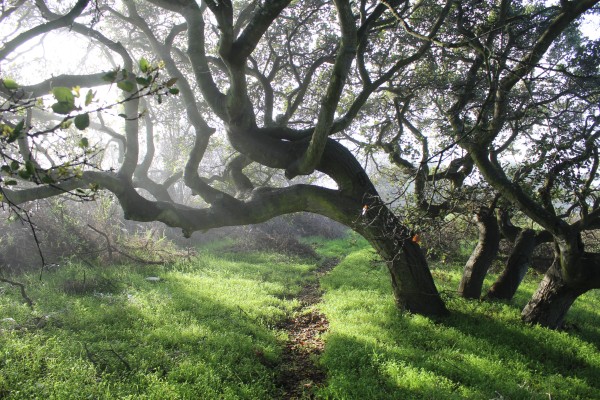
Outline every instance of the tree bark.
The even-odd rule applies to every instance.
[[[395,215],[382,203],[375,206],[370,206],[367,213],[361,217],[363,221],[353,228],[369,241],[386,263],[391,279],[392,288],[397,306],[401,309],[414,313],[430,316],[443,316],[449,313],[437,290],[425,257],[419,245],[413,241],[410,232],[400,223]]]
[[[500,230],[495,216],[492,210],[486,207],[482,207],[476,215],[476,220],[479,231],[479,240],[477,245],[466,264],[465,269],[459,287],[458,292],[462,297],[475,299],[480,297],[484,279],[491,264],[498,252],[500,237]]]
[[[563,326],[565,317],[569,309],[577,298],[589,289],[581,287],[570,287],[564,280],[559,266],[560,264],[559,259],[555,260],[529,302],[523,310],[521,316],[523,321],[528,323],[537,324],[553,329],[558,329]]]
[[[542,325],[554,329],[558,329],[563,325],[565,316],[573,303],[579,296],[591,289],[600,288],[600,253],[590,253],[584,251],[584,246],[579,232],[575,231],[564,237],[555,237],[555,259],[534,295],[522,312],[522,318],[525,322]]]
[[[532,254],[536,245],[536,232],[531,229],[523,229],[517,236],[514,245],[503,272],[489,290],[486,297],[492,299],[497,299],[508,300],[512,299],[524,277],[531,263]]]

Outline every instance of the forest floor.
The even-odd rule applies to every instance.
[[[495,302],[461,299],[456,292],[463,270],[463,264],[432,264],[432,274],[452,315],[444,319],[433,319],[401,312],[395,305],[386,268],[366,241],[354,235],[341,239],[308,238],[303,242],[313,247],[320,258],[295,256],[272,251],[226,251],[222,242],[199,249],[197,256],[162,265],[119,264],[93,266],[72,261],[46,273],[41,281],[37,272],[9,278],[23,284],[32,306],[21,294],[19,287],[0,281],[0,399],[19,400],[38,398],[77,400],[82,398],[167,400],[314,399],[594,399],[600,391],[600,291],[590,291],[577,300],[567,316],[567,330],[554,331],[521,323],[520,312],[543,277],[530,270],[512,302]],[[487,276],[484,287],[489,287],[497,276]]]
[[[289,338],[286,344],[281,357],[279,385],[283,390],[283,399],[296,399],[311,398],[315,388],[324,385],[326,376],[324,369],[314,362],[324,349],[324,343],[322,336],[328,329],[329,323],[325,315],[314,307],[321,301],[323,292],[320,286],[320,278],[327,274],[339,263],[339,259],[333,258],[324,261],[314,272],[315,279],[308,282],[302,289],[296,298],[300,303],[299,307],[291,318],[283,322],[279,327],[287,332]]]

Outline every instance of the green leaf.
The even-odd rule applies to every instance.
[[[89,141],[86,137],[82,137],[80,140],[79,145],[80,147],[85,148],[89,147]]]
[[[5,88],[9,90],[14,90],[18,89],[19,85],[17,84],[15,80],[9,78],[5,78],[1,80]]]
[[[19,169],[20,168],[20,164],[16,161],[12,161],[10,166],[13,171],[15,171]]]
[[[165,86],[167,87],[171,87],[177,82],[178,78],[174,77],[176,78],[172,78],[165,82]]]
[[[118,116],[122,118],[127,119],[128,117],[126,114],[122,113],[118,114]]]
[[[169,93],[173,95],[178,95],[180,91],[179,90],[179,89],[174,87],[169,89]]]
[[[149,70],[150,66],[150,64],[143,56],[139,61],[139,65],[141,72],[145,73]]]
[[[24,170],[19,170],[18,173],[19,177],[20,177],[25,180],[29,180],[31,176],[31,175],[28,171]]]
[[[66,87],[57,87],[52,90],[53,95],[58,102],[54,104],[51,107],[54,112],[60,114],[67,114],[75,109],[74,99],[74,95],[70,89]]]
[[[124,91],[128,92],[132,92],[135,88],[135,84],[133,82],[129,81],[121,81],[117,83],[117,87]]]
[[[34,163],[30,160],[27,160],[25,164],[25,168],[27,172],[31,175],[35,175],[35,169],[36,171]]]
[[[85,102],[85,106],[88,106],[92,102],[95,95],[95,93],[90,89],[89,89],[86,95]]]
[[[112,83],[116,80],[118,72],[116,69],[105,74],[102,78],[105,81]]]
[[[150,85],[151,81],[151,79],[149,78],[140,77],[136,77],[136,82],[140,85],[144,87],[146,87]]]
[[[7,140],[8,143],[11,143],[17,140],[23,132],[24,124],[25,120],[21,120],[13,129],[9,136]]]
[[[52,93],[55,98],[59,103],[63,103],[74,104],[74,95],[70,89],[66,87],[55,87],[52,91]]]
[[[17,181],[15,180],[9,180],[4,183],[8,186],[12,186],[17,185]]]
[[[48,184],[52,184],[55,183],[55,180],[51,177],[48,175],[44,175],[41,179],[42,183]]]
[[[62,128],[60,129],[67,129],[72,126],[73,120],[71,119],[69,119],[61,123],[60,127]]]
[[[162,97],[163,96],[159,95],[158,94],[157,99],[158,104],[162,104]]]
[[[6,173],[9,174],[12,172],[11,168],[7,165],[2,165],[0,168],[1,171]]]
[[[90,124],[90,120],[88,112],[84,114],[81,114],[77,115],[74,119],[74,123],[77,129],[82,130],[86,129]]]
[[[74,104],[70,103],[63,102],[59,102],[54,104],[51,106],[52,109],[55,113],[64,115],[68,114],[75,109],[75,108]]]

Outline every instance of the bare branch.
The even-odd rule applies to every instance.
[[[357,39],[355,22],[350,3],[345,0],[336,0],[335,2],[341,27],[341,35],[339,47],[328,87],[321,103],[317,122],[310,143],[301,158],[290,165],[286,170],[286,176],[290,179],[301,174],[305,175],[313,172],[322,157],[331,128],[339,101],[353,60],[356,54]]]
[[[53,30],[68,26],[73,23],[75,19],[79,16],[88,5],[90,0],[78,0],[74,7],[65,15],[41,25],[35,27],[27,31],[20,34],[9,42],[5,43],[3,47],[0,50],[0,60],[5,59],[7,55],[29,40],[35,37]]]

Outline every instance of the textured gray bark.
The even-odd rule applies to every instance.
[[[589,289],[583,288],[577,288],[569,287],[563,278],[560,269],[558,259],[550,268],[531,299],[523,310],[521,315],[524,322],[541,325],[553,329],[558,329],[563,326],[566,314],[577,298]]]
[[[536,245],[536,240],[535,231],[531,229],[525,229],[520,232],[517,237],[510,255],[506,263],[505,268],[494,284],[490,288],[486,296],[487,298],[508,300],[512,299],[524,277],[531,263],[532,255]]]
[[[479,233],[479,240],[477,245],[466,264],[458,291],[461,296],[467,298],[479,298],[481,294],[484,279],[491,264],[498,252],[500,237],[500,232],[496,218],[492,210],[488,208],[482,207],[476,216],[476,220]]]
[[[412,240],[412,235],[384,205],[380,204],[370,206],[366,215],[362,217],[364,222],[356,226],[356,230],[364,236],[373,246],[385,261],[389,271],[393,290],[396,302],[399,308],[410,312],[432,316],[442,316],[447,315],[448,311],[440,297],[435,285],[425,257],[419,245]]]
[[[552,329],[558,329],[563,325],[566,314],[577,298],[589,290],[600,287],[600,254],[585,252],[579,235],[573,235],[569,241],[556,241],[556,256],[552,265],[548,270],[538,288],[522,312],[523,321],[548,327]]]

